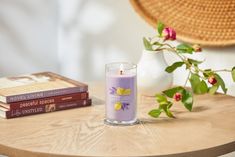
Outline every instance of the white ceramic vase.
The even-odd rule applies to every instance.
[[[137,71],[138,73],[137,78],[138,90],[139,94],[144,95],[152,96],[172,86],[173,79],[173,75],[174,74],[165,72],[165,68],[168,66],[165,60],[163,53],[163,51],[153,51],[143,50],[142,55],[137,67]]]

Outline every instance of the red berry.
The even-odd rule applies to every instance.
[[[177,92],[177,93],[174,94],[173,99],[176,101],[180,101],[182,98],[182,94]]]
[[[208,82],[212,85],[216,84],[217,82],[216,78],[214,76],[210,76],[208,79]]]

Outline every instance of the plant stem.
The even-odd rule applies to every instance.
[[[186,59],[184,57],[177,53],[177,52],[173,47],[171,48],[165,49],[172,52],[178,56],[182,61],[186,62]]]
[[[161,51],[165,49],[163,48],[158,48],[153,51]]]
[[[184,88],[185,88],[190,76],[191,72],[190,70],[188,74],[188,75],[184,84]]]
[[[222,70],[214,70],[214,72],[232,72],[232,70],[224,69],[220,69]]]
[[[168,46],[170,48],[175,50],[175,47],[172,46],[166,43],[164,45]]]
[[[217,70],[213,70],[211,71],[215,73],[218,72],[232,72],[232,70],[224,69],[221,69]],[[206,73],[206,71],[201,69],[197,69],[202,73]]]
[[[199,74],[201,73],[203,74],[208,72],[208,71],[201,69],[197,67],[196,67],[188,61],[188,58],[183,55],[181,55],[177,52],[176,47],[171,46],[170,44],[166,43],[163,41],[162,45],[157,48],[156,51],[162,50],[166,50],[170,51],[176,55],[178,57],[184,62],[186,66],[189,71],[187,78],[185,82],[184,87],[186,86],[190,76],[190,74],[194,73],[198,74],[198,76],[202,79],[206,80],[207,78],[204,77]],[[221,69],[217,70],[212,70],[210,71],[214,73],[219,72],[232,72],[232,70],[224,69]],[[169,48],[164,48],[163,46],[167,46]]]

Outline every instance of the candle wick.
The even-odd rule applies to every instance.
[[[123,75],[123,71],[121,69],[120,71],[120,75]]]

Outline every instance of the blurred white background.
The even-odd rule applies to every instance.
[[[151,36],[156,32],[144,20],[140,18],[131,6],[128,0],[34,0],[0,0],[0,73],[1,76],[5,76],[43,71],[53,71],[81,81],[96,81],[104,79],[104,67],[105,63],[116,61],[129,61],[137,63],[140,57],[143,48],[142,41],[142,36]],[[235,64],[235,47],[229,47],[227,48],[205,48],[203,53],[200,53],[193,57],[200,59],[206,59],[206,63],[201,66],[205,67],[209,67],[217,69],[230,68]],[[232,83],[231,75],[224,73],[223,76],[229,89],[228,94],[235,95],[235,87]],[[183,84],[185,80],[186,74],[183,69],[176,72],[174,82],[176,84]],[[176,58],[167,53],[165,56],[170,65]]]
[[[105,63],[116,61],[129,61],[137,63],[140,57],[143,48],[142,43],[142,37],[154,35],[154,29],[147,24],[135,12],[127,0],[0,0],[0,75],[5,76],[43,71],[53,71],[81,81],[95,81],[104,79],[104,67]],[[207,59],[203,66],[217,69],[230,68],[235,64],[235,47],[229,47],[227,48],[205,48],[203,53],[199,53],[194,57],[200,59]],[[229,89],[229,94],[235,95],[235,87],[229,74],[222,74]],[[183,70],[176,70],[174,84],[183,84],[185,80],[186,75]],[[165,56],[170,65],[175,60],[175,56],[167,54]]]

